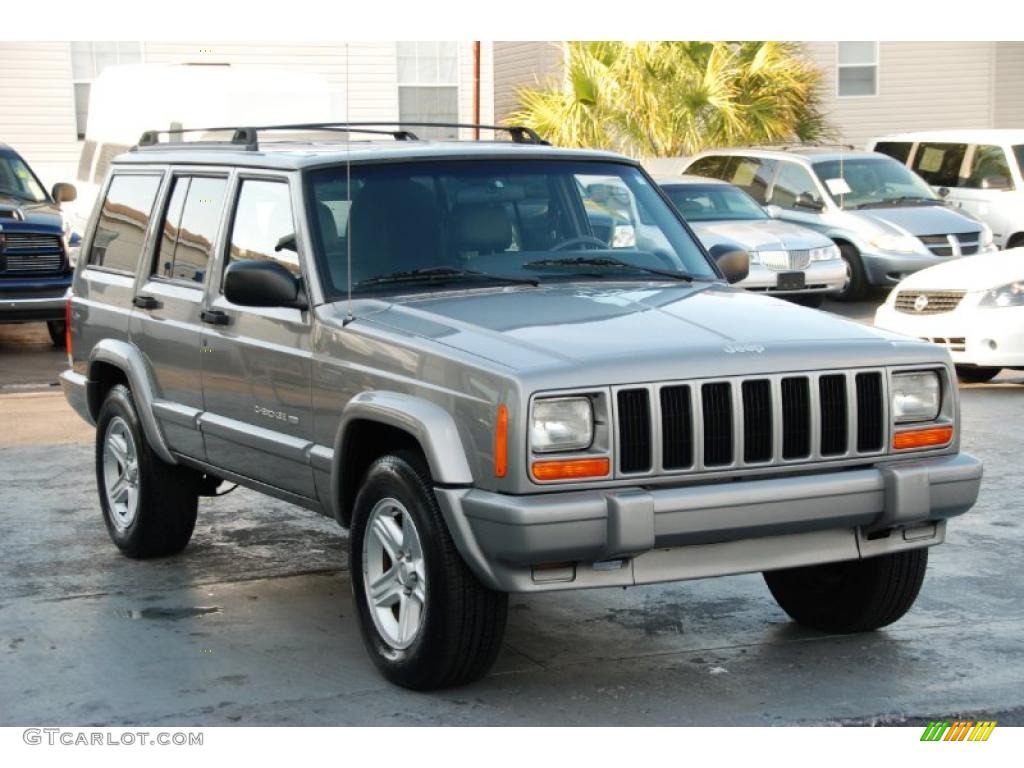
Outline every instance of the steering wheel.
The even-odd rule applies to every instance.
[[[552,251],[560,251],[574,245],[595,245],[602,249],[607,249],[610,247],[608,243],[596,237],[590,236],[579,236],[560,242],[549,249]]]

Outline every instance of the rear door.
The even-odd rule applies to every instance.
[[[198,417],[204,407],[201,374],[200,318],[204,287],[224,211],[228,180],[227,173],[199,169],[175,170],[164,186],[158,224],[134,301],[136,311],[132,328],[132,340],[147,358],[156,386],[154,412],[172,449],[191,457],[202,459],[205,455],[202,437],[198,429]]]
[[[242,307],[232,304],[223,294],[223,272],[231,261],[244,259],[275,260],[300,277],[296,220],[293,199],[298,193],[287,174],[239,173],[229,196],[231,203],[215,273],[210,276],[205,307],[201,313],[202,383],[206,411],[201,420],[209,463],[309,499],[315,498],[313,475],[307,456],[312,444],[311,371],[311,312],[281,307]]]
[[[1024,218],[1024,207],[1020,190],[1015,189],[1011,165],[1013,159],[1001,145],[970,145],[965,163],[963,176],[957,189],[953,191],[961,208],[992,227],[996,244],[1005,247],[1006,239],[1019,229]]]

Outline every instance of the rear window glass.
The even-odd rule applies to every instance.
[[[935,187],[956,187],[960,185],[960,173],[967,149],[967,144],[937,143],[920,143],[912,167],[915,172],[929,184]]]
[[[1001,146],[987,145],[979,145],[975,147],[968,176],[963,185],[968,188],[985,189],[1012,189],[1013,185],[1010,169],[1006,154]]]
[[[155,175],[114,175],[103,203],[96,231],[89,254],[89,264],[121,272],[134,273],[140,259],[161,176]]]
[[[731,158],[726,170],[723,179],[740,188],[760,203],[764,203],[767,199],[768,189],[777,164],[775,160],[757,157],[742,157],[738,156]]]
[[[912,142],[879,142],[874,146],[874,151],[885,154],[900,162],[905,164],[909,157],[912,146]]]

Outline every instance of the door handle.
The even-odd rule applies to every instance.
[[[151,310],[160,308],[162,305],[156,298],[146,295],[139,295],[134,297],[132,301],[133,305],[139,308]]]
[[[230,321],[230,316],[222,310],[210,309],[203,309],[200,314],[200,318],[202,322],[213,325],[228,325]]]

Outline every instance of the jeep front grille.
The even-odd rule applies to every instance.
[[[901,313],[926,315],[950,312],[956,309],[966,292],[962,290],[920,291],[904,290],[898,292],[895,301],[895,309]]]
[[[886,442],[887,408],[885,380],[881,370],[813,372],[620,387],[615,394],[618,476],[635,476],[685,473],[846,459],[882,453]]]

